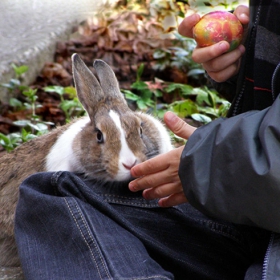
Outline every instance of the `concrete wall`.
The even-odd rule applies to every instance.
[[[67,39],[73,27],[76,23],[85,19],[103,6],[105,0],[0,0],[0,83],[8,82],[13,76],[14,73],[11,67],[12,62],[18,65],[29,65],[29,70],[24,79],[24,84],[30,84],[38,74],[46,61],[52,61],[56,43],[59,40]],[[0,86],[0,100],[8,101],[9,97],[6,90]]]

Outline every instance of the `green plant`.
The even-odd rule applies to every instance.
[[[137,92],[135,93],[129,90],[122,90],[128,100],[135,102],[138,109],[142,110],[149,111],[160,118],[162,118],[165,112],[169,110],[172,111],[182,118],[189,117],[201,123],[207,123],[216,118],[226,116],[227,110],[229,109],[230,103],[219,96],[218,92],[205,86],[199,87],[194,87],[190,85],[178,83],[170,83],[157,79],[153,82],[147,82],[141,81],[141,76],[143,72],[143,65],[141,65],[137,71],[136,81],[130,87]],[[162,102],[162,98],[165,93],[177,99],[169,104]]]
[[[171,83],[165,88],[166,92],[171,93],[175,91],[181,95],[182,99],[169,104],[168,108],[174,112],[179,116],[183,118],[190,117],[199,122],[203,123],[207,123],[217,118],[221,117],[225,117],[231,103],[219,97],[218,91],[212,90],[205,86],[204,87],[192,88],[191,86]]]
[[[24,102],[24,105],[25,109],[31,110],[31,114],[29,119],[25,119],[12,122],[16,125],[21,128],[22,133],[21,134],[22,138],[30,134],[31,135],[38,136],[48,132],[48,126],[54,124],[51,122],[46,122],[42,121],[38,115],[36,113],[36,109],[41,107],[41,104],[37,104],[36,101],[38,97],[36,94],[37,93],[37,89],[33,89],[28,87],[22,93],[26,98],[26,102]],[[23,128],[25,128],[28,130],[23,130]],[[23,138],[23,142],[25,142]]]
[[[25,98],[25,103],[16,98],[12,97],[9,101],[10,106],[14,108],[14,110],[29,110],[31,111],[30,115],[27,115],[27,119],[16,120],[12,123],[19,128],[19,132],[12,133],[7,135],[0,133],[0,144],[5,150],[9,152],[19,145],[27,141],[45,133],[49,131],[49,127],[54,123],[41,121],[40,118],[36,113],[37,108],[41,107],[41,105],[37,103],[37,89],[33,89],[29,87],[21,85],[22,75],[28,71],[28,67],[24,65],[18,67],[12,64],[15,74],[16,78],[11,80],[7,83],[1,84],[2,86],[7,88],[13,95],[21,93]]]
[[[38,97],[36,94],[37,93],[37,89],[34,89],[28,88],[22,91],[23,95],[26,97],[26,101],[28,101],[24,103],[26,109],[30,109],[31,111],[31,119],[32,121],[36,121],[38,120],[38,116],[36,114],[36,108],[38,108],[42,106],[38,104],[36,104],[36,101]]]
[[[11,152],[14,149],[21,144],[39,136],[40,135],[45,134],[47,130],[47,126],[43,124],[39,124],[35,125],[25,120],[21,121],[17,121],[13,123],[17,125],[23,127],[20,132],[13,133],[6,135],[0,133],[0,144],[7,152]],[[31,129],[35,129],[37,131],[35,134],[30,131],[28,131],[28,129],[23,128],[29,126],[33,128]]]
[[[216,10],[223,10],[227,11],[235,9],[242,1],[244,5],[245,4],[248,5],[249,3],[249,1],[228,0],[207,0],[209,1],[201,0],[189,0],[188,2],[190,6],[190,9],[201,14],[203,14]]]
[[[20,66],[15,66],[17,65],[13,64],[11,65],[14,71],[16,77],[11,79],[10,79],[9,83],[4,83],[0,84],[3,87],[7,88],[10,92],[14,92],[18,90],[21,91],[25,90],[27,87],[23,85],[22,84],[22,77],[28,70],[28,66],[24,65]]]
[[[60,107],[63,111],[65,113],[66,121],[66,122],[70,122],[71,118],[81,116],[84,114],[84,110],[77,97],[75,88],[70,86],[69,87],[55,86],[48,86],[43,88],[47,92],[53,92],[57,93],[60,97]],[[69,100],[64,98],[65,93],[66,94],[67,94],[70,99]]]
[[[205,71],[200,64],[196,63],[192,60],[192,53],[196,46],[196,44],[193,39],[181,36],[178,32],[174,32],[174,39],[172,39],[173,46],[166,48],[159,49],[155,50],[153,56],[156,62],[153,69],[163,71],[166,69],[175,67],[185,73],[188,77],[192,77],[194,80],[198,80],[205,79]]]
[[[37,102],[38,97],[37,94],[37,89],[32,89],[31,87],[23,86],[21,83],[21,76],[28,70],[28,66],[23,66],[17,67],[13,64],[12,66],[15,72],[16,78],[11,80],[7,83],[1,85],[7,88],[14,94],[22,93],[25,98],[25,103],[16,98],[12,97],[9,101],[10,106],[14,108],[14,110],[27,110],[31,112],[25,119],[14,121],[13,124],[19,127],[19,132],[12,133],[7,135],[0,134],[0,145],[4,147],[9,152],[22,143],[48,132],[50,127],[54,124],[51,122],[46,122],[41,120],[40,116],[36,114],[36,109],[40,108],[42,105]],[[74,87],[48,86],[43,89],[47,92],[56,92],[60,97],[61,102],[60,106],[66,117],[66,122],[70,122],[71,118],[80,116],[84,114],[84,111],[76,95],[76,91]],[[63,98],[66,93],[69,99]]]
[[[5,134],[0,133],[0,145],[8,152],[10,152],[21,143],[21,140],[19,135],[17,134],[19,133],[12,133],[8,135],[3,135]]]
[[[122,91],[125,95],[126,99],[136,102],[137,107],[141,110],[147,110],[148,108],[152,108],[156,109],[157,98],[161,97],[162,95],[161,91],[157,88],[153,87],[152,83],[148,83],[143,81],[141,81],[141,77],[144,70],[144,65],[143,62],[137,70],[137,72],[136,81],[131,85],[131,89],[135,90],[138,93],[136,94],[129,90],[122,90]]]
[[[46,133],[49,131],[49,126],[53,125],[53,123],[40,121],[38,116],[34,114],[33,113],[30,119],[25,119],[14,121],[13,124],[18,127],[19,127],[19,132],[12,133],[7,135],[0,133],[0,144],[6,151],[10,152],[15,148],[21,144]]]

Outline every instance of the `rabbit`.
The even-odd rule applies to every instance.
[[[159,154],[167,152],[173,148],[169,134],[162,123],[157,119],[146,113],[132,111],[128,106],[124,97],[120,91],[117,79],[112,69],[103,60],[95,60],[93,65],[97,76],[92,73],[77,54],[72,54],[72,60],[73,76],[78,98],[87,113],[86,117],[79,118],[66,125],[56,128],[47,134],[34,139],[18,147],[11,153],[5,154],[0,160],[0,267],[20,266],[13,235],[13,227],[14,215],[19,193],[19,186],[23,180],[33,173],[44,171],[67,171],[81,173],[87,178],[92,178],[101,182],[122,182],[131,180],[130,169],[135,165]]]

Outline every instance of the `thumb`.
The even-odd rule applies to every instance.
[[[235,15],[239,20],[242,24],[243,25],[247,25],[249,22],[249,7],[248,7],[244,5],[241,5],[237,7],[234,12]]]
[[[200,19],[200,16],[197,14],[193,14],[193,15],[186,17],[181,23],[178,28],[178,32],[183,36],[191,38],[193,38],[193,28]]]
[[[166,112],[164,116],[164,120],[167,126],[173,133],[182,138],[187,139],[189,138],[196,129],[195,127],[189,125],[175,114],[171,112]]]

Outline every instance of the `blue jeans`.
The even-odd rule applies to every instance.
[[[247,279],[257,279],[253,274],[261,275],[261,266],[269,238],[269,233],[260,229],[237,225],[210,219],[199,212],[187,203],[176,207],[164,209],[158,207],[157,201],[147,201],[142,198],[141,193],[133,193],[129,191],[126,185],[103,185],[97,182],[83,180],[77,175],[67,172],[41,173],[33,175],[23,182],[20,188],[20,196],[15,218],[15,235],[23,271],[26,279],[44,279],[48,280],[57,279],[95,279],[195,279],[227,279],[244,279],[247,272]]]

